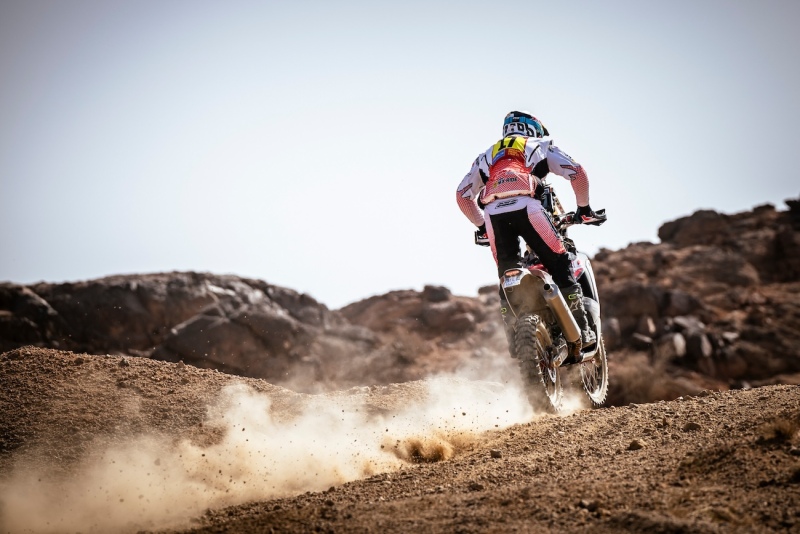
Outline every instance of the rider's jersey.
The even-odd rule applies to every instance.
[[[457,189],[457,202],[462,212],[477,226],[484,224],[484,218],[477,205],[478,198],[490,213],[520,208],[512,208],[514,203],[509,201],[504,202],[505,206],[500,206],[502,200],[522,196],[534,197],[541,178],[552,172],[570,180],[579,206],[589,205],[588,179],[582,167],[568,155],[553,144],[551,138],[537,138],[513,135],[502,139],[476,158],[468,174],[464,178]]]
[[[484,181],[485,186],[480,196],[481,202],[485,205],[495,200],[521,195],[532,195],[536,188],[537,182],[531,174],[535,163],[542,159],[540,152],[542,147],[536,142],[528,142],[530,138],[522,136],[508,136],[495,143],[490,149],[478,158],[479,164],[479,171],[484,171],[484,178],[488,173],[488,179]]]

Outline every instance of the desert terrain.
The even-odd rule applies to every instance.
[[[742,391],[707,392],[666,402],[593,410],[579,409],[565,417],[532,414],[518,391],[498,383],[444,378],[314,395],[299,394],[264,382],[183,365],[138,358],[94,356],[31,348],[12,351],[0,357],[3,385],[2,523],[6,532],[108,532],[113,531],[272,532],[409,532],[561,531],[750,532],[800,529],[800,386],[768,386]]]
[[[300,394],[254,379],[140,358],[83,355],[49,349],[22,348],[1,357],[3,416],[0,495],[2,532],[406,532],[418,530],[429,532],[800,532],[800,386],[767,386],[747,390],[712,392],[655,403],[589,410],[578,407],[569,416],[533,415],[518,390],[498,383],[448,378],[360,388],[317,395]]]
[[[659,231],[660,243],[636,243],[618,251],[601,250],[593,259],[610,356],[611,389],[606,407],[591,410],[576,389],[563,416],[534,413],[525,399],[497,317],[496,286],[483,287],[476,296],[459,296],[442,287],[395,291],[331,311],[310,296],[258,280],[205,273],[166,273],[118,276],[66,284],[0,285],[0,532],[643,532],[799,532],[800,524],[800,353],[794,341],[800,326],[800,202],[791,200],[786,211],[768,205],[730,216],[707,210],[665,224]]]

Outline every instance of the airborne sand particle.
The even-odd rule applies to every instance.
[[[223,389],[217,402],[209,407],[204,428],[229,428],[218,443],[201,446],[174,436],[143,435],[129,438],[124,446],[104,446],[100,441],[67,478],[55,480],[38,473],[16,471],[0,485],[0,502],[5,510],[0,527],[9,531],[62,532],[66,530],[88,532],[133,532],[143,529],[180,528],[207,509],[325,489],[344,482],[396,470],[412,462],[446,460],[482,431],[530,421],[533,414],[519,391],[493,383],[441,378],[427,381],[425,395],[400,410],[370,416],[363,395],[332,398],[323,395],[312,398],[302,413],[287,422],[272,418],[270,398],[239,385]],[[160,478],[157,484],[148,483],[153,473]],[[471,417],[453,419],[458,411]]]

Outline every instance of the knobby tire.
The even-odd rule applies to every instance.
[[[558,413],[562,406],[563,400],[563,392],[560,369],[551,370],[547,364],[547,357],[544,346],[538,333],[540,318],[534,315],[524,315],[517,319],[515,337],[515,349],[519,364],[521,374],[528,398],[534,410],[554,413]]]
[[[609,380],[607,356],[602,336],[601,334],[598,341],[598,350],[594,357],[586,362],[580,364],[580,372],[582,385],[584,390],[594,407],[598,407],[604,404],[607,397]]]

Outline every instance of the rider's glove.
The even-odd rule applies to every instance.
[[[478,227],[475,233],[475,244],[482,246],[490,246],[490,244],[486,229],[485,223]]]
[[[589,205],[585,206],[579,206],[575,213],[574,219],[574,223],[577,224],[598,225],[603,221],[603,217],[599,216],[593,211]]]

